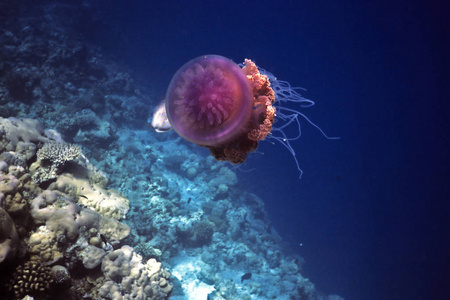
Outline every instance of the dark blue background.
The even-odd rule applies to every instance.
[[[220,54],[239,62],[248,57],[279,78],[309,89],[305,96],[316,101],[316,106],[302,111],[330,135],[342,136],[340,141],[326,140],[313,128],[303,121],[303,137],[294,143],[304,174],[300,181],[292,158],[283,147],[261,142],[260,153],[253,154],[242,170],[257,169],[240,175],[242,185],[263,197],[276,229],[292,244],[293,250],[305,258],[304,274],[323,292],[339,294],[347,299],[445,299],[445,284],[450,283],[448,240],[449,161],[447,151],[449,144],[446,116],[448,98],[444,88],[448,83],[448,45],[444,35],[449,29],[447,20],[448,7],[428,4],[423,1],[326,1],[99,1],[89,7],[94,21],[83,23],[80,28],[109,53],[129,65],[141,81],[154,91],[156,100],[162,99],[171,77],[179,67],[189,60],[203,54]]]

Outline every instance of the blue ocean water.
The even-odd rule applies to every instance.
[[[108,55],[132,70],[136,82],[154,94],[153,107],[164,98],[170,80],[179,67],[191,59],[206,54],[219,54],[239,62],[248,57],[280,79],[305,88],[303,96],[316,102],[316,106],[298,109],[330,136],[339,136],[340,140],[328,140],[305,120],[301,120],[303,136],[292,143],[303,172],[301,180],[293,158],[282,145],[263,142],[244,164],[236,169],[240,187],[259,196],[264,202],[273,226],[287,242],[286,251],[303,257],[305,261],[302,272],[323,294],[337,294],[346,299],[446,299],[450,294],[446,285],[450,274],[448,239],[449,160],[447,150],[449,139],[446,124],[447,98],[444,89],[448,72],[448,45],[443,36],[446,7],[417,1],[290,1],[133,1],[101,0],[82,2],[89,17],[76,16],[70,21],[73,28]]]
[[[262,196],[275,227],[291,244],[292,250],[306,259],[305,272],[319,290],[340,295],[348,299],[444,299],[444,283],[449,274],[448,255],[443,246],[447,244],[448,221],[446,215],[448,192],[448,155],[445,150],[448,143],[444,110],[448,107],[443,97],[442,76],[449,58],[444,58],[442,43],[443,8],[418,1],[392,1],[370,2],[346,1],[269,1],[159,2],[136,1],[136,6],[120,3],[105,10],[105,16],[112,16],[107,26],[93,37],[140,72],[144,81],[148,78],[162,97],[173,73],[188,60],[203,54],[220,54],[239,62],[244,58],[250,58],[279,78],[308,90],[302,95],[315,101],[317,106],[301,110],[328,134],[342,137],[336,141],[328,140],[306,122],[302,122],[302,138],[293,143],[304,174],[300,181],[293,159],[282,146],[265,143],[239,170],[239,180],[250,190]],[[120,30],[121,44],[115,42]]]

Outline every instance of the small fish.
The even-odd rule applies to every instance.
[[[106,244],[107,244],[107,240],[105,236],[102,234],[100,234],[100,237],[102,241]]]
[[[155,130],[157,133],[166,132],[172,129],[171,125],[167,116],[164,99],[155,109],[153,113],[151,124],[151,125]]]
[[[191,204],[190,203],[192,199],[190,196],[187,201],[187,204]]]
[[[252,275],[252,273],[248,272],[250,273],[245,273],[241,278],[241,282],[242,284],[244,280],[246,280],[251,279]]]

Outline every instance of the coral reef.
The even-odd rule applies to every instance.
[[[163,299],[170,295],[171,299],[327,299],[317,295],[314,285],[302,275],[302,257],[287,255],[283,250],[283,241],[271,225],[262,199],[240,187],[235,170],[200,151],[185,144],[173,133],[158,135],[145,128],[148,111],[161,100],[137,84],[124,68],[105,56],[100,48],[87,41],[75,28],[80,20],[77,16],[95,16],[95,10],[86,15],[87,6],[34,1],[26,8],[9,2],[2,7],[5,11],[0,18],[4,26],[0,31],[0,185],[0,294],[2,299]],[[256,121],[251,139],[255,144],[269,128]],[[261,106],[268,107],[261,95],[255,95]],[[251,279],[241,281],[242,275],[252,273]],[[270,111],[263,116],[271,122]]]
[[[112,254],[125,249],[134,253],[133,247],[125,246],[123,242],[130,232],[129,226],[119,221],[128,213],[129,201],[118,193],[108,188],[103,175],[85,159],[80,147],[68,144],[57,143],[51,138],[58,135],[54,133],[49,137],[44,136],[45,132],[39,124],[30,120],[8,119],[0,118],[2,158],[14,157],[14,160],[0,160],[0,267],[3,276],[8,276],[10,280],[0,281],[0,292],[10,299],[21,299],[26,296],[31,296],[35,299],[53,299],[65,297],[76,299],[90,294],[98,295],[102,286],[89,285],[90,275],[102,282],[109,282],[109,273],[100,266],[108,264]],[[133,277],[138,270],[142,276],[125,279],[131,286],[116,285],[115,290],[120,294],[125,294],[132,290],[135,294],[134,299],[165,299],[173,287],[169,282],[169,273],[154,259],[143,262],[141,257],[135,254],[132,267],[127,272],[132,272]],[[47,160],[53,166],[52,183],[48,184],[33,175],[36,169],[35,165]],[[29,143],[28,151],[21,151],[24,143]],[[13,162],[21,162],[19,167]],[[11,156],[3,156],[6,152]]]
[[[0,66],[0,83],[0,117],[23,117],[25,112],[29,117],[36,118],[47,127],[56,129],[65,136],[66,141],[82,144],[94,144],[99,148],[105,148],[118,138],[115,132],[118,125],[145,123],[150,106],[129,74],[120,69],[118,65],[106,60],[98,47],[89,45],[80,38],[79,34],[74,33],[67,21],[80,14],[78,6],[41,3],[30,3],[26,9],[20,9],[10,15],[17,15],[20,10],[21,16],[5,20],[5,26],[0,33],[0,55],[2,59]]]
[[[174,288],[170,298],[177,299],[242,299],[254,297],[258,299],[317,299],[316,292],[313,284],[301,275],[301,267],[303,260],[299,257],[287,257],[281,250],[282,240],[271,226],[262,200],[253,194],[241,190],[234,171],[211,158],[205,158],[192,152],[185,146],[174,141],[156,138],[148,135],[143,131],[135,131],[131,134],[121,131],[121,139],[129,145],[126,154],[116,149],[110,151],[97,164],[108,172],[113,172],[113,162],[119,160],[139,161],[143,156],[150,166],[136,169],[133,178],[127,177],[123,171],[111,178],[113,185],[124,194],[135,200],[130,203],[130,210],[125,221],[131,226],[131,232],[127,240],[131,245],[136,245],[135,251],[147,258],[155,258],[169,262],[172,269]],[[249,270],[253,273],[252,280],[241,282],[240,277]],[[188,176],[188,170],[196,169],[195,176]],[[120,169],[127,169],[125,164]]]

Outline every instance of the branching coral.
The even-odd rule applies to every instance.
[[[78,146],[73,144],[57,143],[46,143],[42,148],[37,151],[37,158],[41,160],[47,160],[57,167],[61,166],[65,163],[74,159],[81,155],[81,148]]]
[[[42,148],[37,151],[37,155],[38,161],[34,164],[33,169],[34,170],[33,179],[38,183],[47,181],[56,178],[66,163],[73,160],[82,155],[81,148],[78,146],[73,144],[57,143],[46,143]]]

